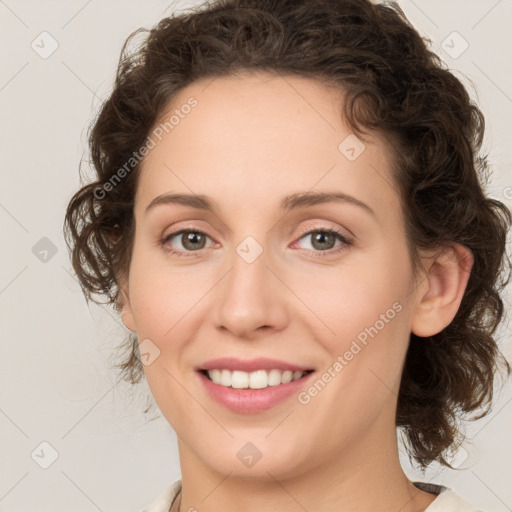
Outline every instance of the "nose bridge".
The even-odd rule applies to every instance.
[[[249,235],[233,248],[234,252],[229,258],[230,270],[219,290],[216,299],[216,322],[218,326],[222,326],[240,336],[263,326],[277,328],[281,328],[285,319],[285,309],[283,290],[278,290],[281,285],[269,268],[272,259],[262,239],[263,235],[257,237]]]
[[[225,298],[228,299],[228,295],[235,299],[240,306],[245,302],[251,301],[253,304],[267,298],[268,287],[271,274],[267,267],[269,263],[269,256],[267,248],[264,245],[264,241],[259,242],[254,236],[248,235],[238,245],[234,247],[234,253],[230,259],[231,267]]]

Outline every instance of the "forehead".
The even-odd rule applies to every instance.
[[[361,196],[378,207],[389,207],[396,198],[386,197],[385,184],[390,181],[387,147],[376,135],[363,144],[342,120],[343,91],[315,80],[293,75],[281,75],[260,72],[231,77],[203,78],[178,91],[151,131],[159,130],[160,138],[153,136],[156,144],[143,161],[137,194],[136,209],[142,210],[154,197],[166,192],[181,192],[203,194],[218,198],[232,198],[252,208],[261,208],[263,197],[266,204],[277,204],[287,194],[315,188]]]

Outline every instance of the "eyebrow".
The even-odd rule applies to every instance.
[[[302,192],[289,195],[282,199],[280,206],[283,211],[287,212],[301,208],[331,202],[352,204],[360,207],[376,218],[376,214],[372,208],[360,200],[350,195],[339,192]],[[204,195],[174,193],[168,193],[157,196],[153,199],[145,209],[145,214],[159,205],[178,204],[202,210],[218,213],[218,208],[212,200]]]

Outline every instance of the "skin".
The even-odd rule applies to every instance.
[[[169,113],[193,96],[199,104],[149,152],[143,163],[134,206],[136,233],[129,274],[122,287],[123,319],[126,327],[158,347],[160,354],[144,370],[152,393],[160,409],[177,434],[183,487],[180,510],[222,511],[397,511],[423,511],[437,496],[416,489],[400,467],[394,418],[402,367],[411,331],[420,336],[434,335],[451,322],[459,306],[469,276],[471,256],[461,245],[449,246],[441,255],[423,254],[426,271],[415,281],[408,253],[400,200],[391,175],[391,160],[386,142],[375,133],[365,143],[365,150],[352,162],[337,147],[352,132],[341,118],[341,92],[313,80],[291,75],[279,76],[261,72],[197,81],[180,91],[169,106]],[[398,301],[402,308],[309,404],[300,404],[295,395],[270,410],[250,415],[230,411],[209,399],[193,367],[215,357],[231,356],[246,359],[269,356],[316,369],[319,375],[345,353],[359,333],[373,324]],[[333,202],[301,208],[284,214],[279,203],[285,195],[312,190],[347,193],[370,206],[375,215],[354,204]],[[161,205],[144,213],[153,198],[168,192],[206,195],[219,206],[215,213],[176,204]],[[323,250],[306,231],[334,228],[353,240],[349,247],[335,237]],[[253,263],[247,263],[235,250],[247,236],[252,236],[264,251]],[[240,462],[236,453],[249,441],[263,454],[250,469]],[[183,228],[203,232],[207,238],[188,244],[180,234],[162,244],[161,239]],[[168,246],[186,255],[180,258],[163,250]]]

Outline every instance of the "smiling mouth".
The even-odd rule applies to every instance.
[[[297,371],[273,369],[264,369],[248,372],[237,370],[219,369],[203,370],[198,371],[214,384],[233,389],[263,389],[274,386],[278,386],[290,383],[301,379],[313,372],[314,370]]]

